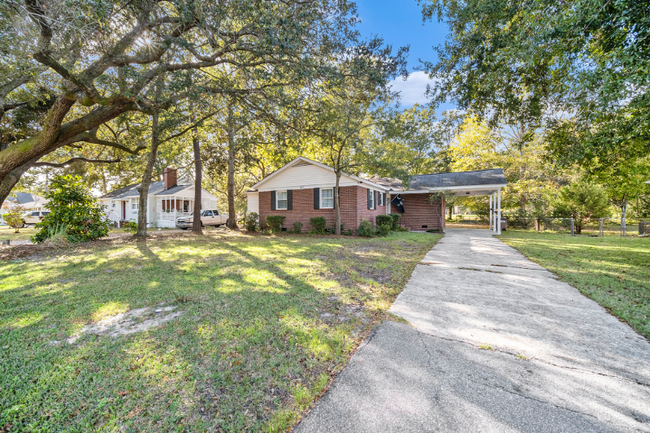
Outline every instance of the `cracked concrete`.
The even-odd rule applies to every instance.
[[[379,326],[355,354],[329,390],[296,428],[295,432],[334,432],[525,431],[529,432],[622,431],[650,431],[650,343],[594,302],[483,230],[449,230],[446,236],[426,256],[390,310],[409,321],[411,325],[386,322]],[[490,346],[495,350],[482,350],[479,346]]]

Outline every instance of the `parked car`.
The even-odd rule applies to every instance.
[[[23,221],[25,225],[34,225],[37,223],[41,222],[44,216],[50,213],[51,212],[45,211],[35,211],[31,212],[27,212],[23,214]]]
[[[201,212],[201,226],[220,226],[228,223],[228,214],[222,214],[217,210],[205,210]],[[185,230],[192,227],[193,223],[193,213],[188,217],[181,217],[177,218],[175,223],[176,227]]]

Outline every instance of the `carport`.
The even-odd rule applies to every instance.
[[[400,196],[406,197],[413,194],[424,194],[429,195],[441,192],[450,193],[456,196],[489,196],[490,230],[497,234],[501,233],[501,195],[501,189],[507,186],[507,181],[501,168],[493,169],[462,172],[441,173],[411,176],[408,189],[400,188],[394,182],[391,186],[391,191],[389,196],[394,198]],[[425,207],[419,207],[412,210],[412,212],[430,212]],[[387,212],[391,212],[391,205],[393,200],[389,199]],[[405,214],[409,212],[408,207],[404,205]],[[444,208],[442,217],[444,221]]]

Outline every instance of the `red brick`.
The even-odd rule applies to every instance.
[[[335,226],[336,215],[334,209],[313,209],[314,189],[293,189],[293,210],[271,210],[271,191],[264,191],[259,193],[259,216],[262,227],[266,227],[266,215],[282,215],[286,216],[283,227],[291,229],[294,222],[298,221],[303,224],[303,231],[310,231],[309,218],[320,216],[325,217],[328,226]],[[386,206],[378,206],[375,210],[367,210],[367,189],[359,186],[340,187],[341,199],[341,221],[344,225],[344,229],[351,229],[356,230],[362,218],[369,220],[375,225],[375,216],[386,213]]]
[[[400,225],[406,227],[411,230],[445,229],[444,212],[445,205],[443,199],[432,199],[430,194],[403,194],[404,207],[405,211],[402,215]]]

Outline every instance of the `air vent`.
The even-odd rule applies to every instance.
[[[424,228],[428,228],[428,225],[422,225],[423,230]]]
[[[299,162],[294,165],[293,167],[301,167],[308,166],[312,165],[312,164],[302,161],[304,162]]]

